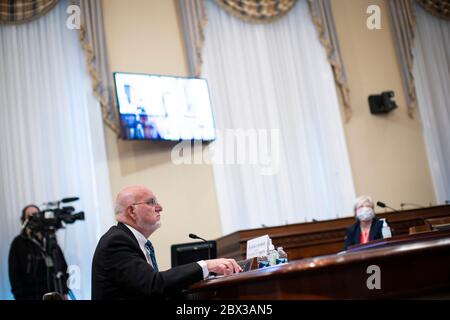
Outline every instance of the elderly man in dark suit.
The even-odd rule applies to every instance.
[[[207,277],[210,272],[228,275],[242,270],[234,259],[216,259],[201,261],[175,267],[166,271],[159,271],[151,242],[147,238],[161,226],[160,215],[163,208],[157,201],[154,195],[148,188],[141,186],[132,186],[124,189],[117,195],[115,212],[118,225],[111,227],[98,243],[93,259],[92,274],[92,299],[134,299],[163,298],[172,296],[192,284]]]

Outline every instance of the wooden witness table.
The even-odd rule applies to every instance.
[[[450,234],[437,232],[434,237],[413,241],[407,240],[403,243],[362,250],[293,261],[289,263],[213,279],[200,282],[192,286],[186,298],[206,300],[213,299],[248,300],[281,299],[383,299],[406,298],[445,298],[450,299]],[[368,272],[368,268],[373,265],[378,266],[380,271],[381,289],[368,289],[367,282],[374,272]]]
[[[246,244],[247,240],[263,235],[268,234],[273,241],[274,247],[282,246],[287,253],[290,260],[295,260],[337,253],[343,250],[346,232],[346,228],[356,221],[353,217],[330,220],[296,224],[238,231],[217,239],[217,257],[223,257],[234,258],[237,260],[243,260],[246,256]],[[408,235],[411,228],[415,228],[423,226],[431,219],[440,219],[450,216],[450,205],[443,205],[426,208],[383,213],[377,213],[377,217],[382,218],[386,218],[391,227],[394,236]]]
[[[405,244],[410,243],[416,243],[422,241],[438,239],[445,238],[450,238],[450,230],[435,231],[429,230],[431,231],[425,232],[417,233],[409,235],[403,235],[397,236],[390,238],[371,241],[365,244],[359,245],[350,246],[346,252],[358,252],[376,248],[384,248],[392,246]]]
[[[441,216],[448,216],[449,205],[421,210],[408,210],[403,216],[398,214],[391,219],[397,227],[404,226],[393,238],[378,240],[362,245],[350,247],[348,251],[306,258],[301,258],[290,263],[223,277],[202,281],[191,286],[185,297],[189,299],[228,299],[232,300],[299,299],[366,299],[441,298],[450,299],[450,230],[424,232],[410,235],[406,232],[411,225],[419,225],[427,218],[435,218]],[[284,226],[279,228],[296,228],[299,233],[327,233],[341,227],[342,219],[338,219],[334,227],[330,221],[321,223],[326,227],[324,232],[310,225],[304,230],[302,225]],[[320,238],[313,237],[316,248],[311,243],[306,254],[336,247],[334,238],[326,237],[321,242]],[[367,283],[374,274],[373,265],[379,268],[380,289],[369,289]],[[292,243],[295,251],[302,245],[297,244],[298,235],[290,239],[283,239],[284,244]],[[281,238],[287,234],[276,230],[274,234]],[[263,229],[242,232],[258,233],[263,231]],[[236,254],[236,258],[241,258],[242,254]],[[234,233],[231,237],[235,237],[240,233]],[[303,255],[297,252],[297,256]]]

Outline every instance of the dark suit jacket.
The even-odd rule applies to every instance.
[[[203,272],[201,267],[196,262],[183,265],[161,272],[155,272],[153,268],[148,264],[144,255],[135,237],[125,224],[118,223],[118,225],[111,227],[107,233],[103,235],[98,244],[94,254],[92,269],[92,299],[135,299],[164,298],[169,297],[178,293],[183,289],[196,282],[203,279]]]
[[[347,229],[345,241],[344,250],[347,250],[349,246],[360,244],[360,237],[361,233],[360,222],[358,221]],[[371,226],[369,236],[369,241],[371,241],[383,238],[382,232],[383,222],[377,218],[373,218]]]

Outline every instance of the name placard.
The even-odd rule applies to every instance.
[[[247,254],[246,258],[249,259],[255,257],[264,256],[268,254],[268,249],[271,242],[271,241],[268,235],[264,235],[247,241]]]

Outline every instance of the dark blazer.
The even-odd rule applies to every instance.
[[[98,244],[94,254],[92,269],[92,299],[134,299],[165,298],[175,295],[192,284],[203,279],[203,271],[199,264],[195,262],[183,265],[161,272],[155,272],[151,265],[148,264],[144,255],[135,237],[126,225],[119,223],[111,228],[103,235]]]
[[[358,220],[356,223],[347,228],[345,242],[344,246],[344,250],[347,250],[349,246],[360,244],[360,238],[361,232],[360,223]],[[372,221],[369,236],[369,241],[371,241],[383,238],[382,231],[383,223],[384,222],[375,217]]]
[[[44,294],[55,290],[53,280],[48,281],[47,267],[45,261],[47,254],[38,244],[34,242],[23,233],[14,239],[10,247],[8,263],[9,267],[9,276],[13,294],[16,300],[41,300]],[[62,251],[58,245],[56,249],[57,260],[54,264],[59,263],[58,270],[67,270],[67,264]],[[68,276],[65,272],[62,281],[63,291],[64,295],[68,293],[68,289],[66,284]]]

